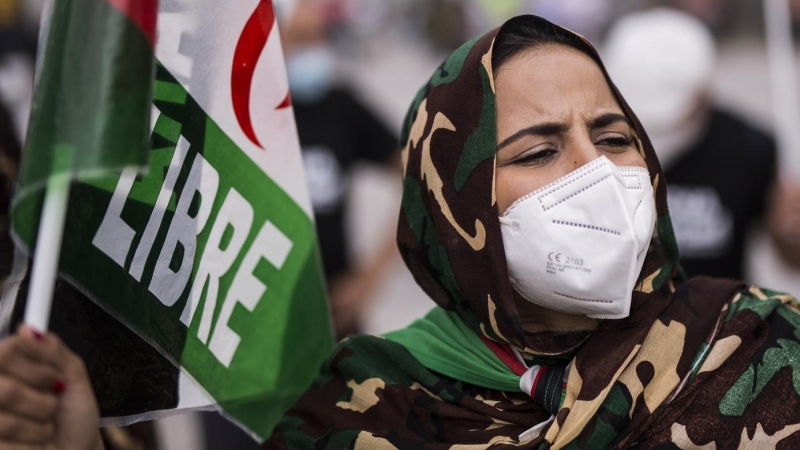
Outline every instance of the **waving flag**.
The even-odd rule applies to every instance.
[[[56,288],[70,309],[54,304],[54,329],[66,328],[67,340],[88,362],[106,423],[122,423],[157,417],[179,410],[215,405],[258,437],[267,437],[282,413],[309,384],[332,343],[322,275],[280,43],[270,0],[160,0],[157,33],[152,31],[155,0],[58,0],[52,8],[39,79],[35,111],[18,192],[35,194],[17,199],[13,211],[14,234],[20,250],[27,254],[33,243],[41,200],[36,192],[55,167],[71,167],[80,181],[72,186],[60,263],[60,276],[71,285]],[[158,352],[140,357],[139,351],[114,319],[121,321]],[[72,137],[73,130],[85,130],[66,145],[46,133],[48,124]],[[140,118],[152,82],[150,120],[143,128]],[[140,53],[150,51],[155,34],[155,74]],[[92,307],[73,298],[87,296],[110,315],[91,312]],[[149,159],[146,175],[136,166],[144,148]],[[167,360],[181,371],[175,374],[157,360]],[[82,149],[96,142],[93,153],[81,154]],[[4,304],[15,290],[8,288]],[[137,382],[146,375],[151,383]],[[149,143],[141,139],[150,131]]]
[[[51,177],[70,172],[89,177],[121,171],[125,167],[143,168],[147,161],[147,122],[152,85],[153,47],[157,8],[157,0],[127,3],[121,0],[62,0],[46,3],[32,115],[13,207],[15,230],[26,246],[33,243],[40,209],[42,188]]]

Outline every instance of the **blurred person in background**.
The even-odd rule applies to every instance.
[[[10,117],[14,133],[19,142],[23,139],[30,109],[30,104],[32,92],[34,60],[36,49],[36,36],[38,28],[38,19],[41,2],[37,0],[0,0],[0,100],[4,105]]]
[[[686,13],[667,8],[657,8],[630,14],[619,19],[609,31],[604,54],[608,71],[641,119],[660,159],[668,185],[671,216],[682,257],[682,264],[689,276],[704,275],[742,279],[745,260],[745,238],[749,227],[766,219],[777,248],[788,263],[800,268],[800,239],[794,238],[800,231],[800,199],[797,188],[777,183],[777,154],[773,139],[735,115],[716,106],[711,92],[717,54],[714,40],[709,30],[701,21]]]
[[[429,6],[429,14],[427,18],[426,29],[427,38],[435,49],[449,51],[459,46],[469,36],[466,24],[466,15],[465,2],[458,0],[428,0]]]
[[[351,169],[357,163],[371,163],[381,165],[389,169],[399,165],[398,139],[374,113],[359,100],[349,87],[337,80],[337,56],[329,40],[329,35],[340,15],[340,9],[336,2],[325,0],[306,0],[298,2],[288,11],[283,11],[286,21],[281,27],[291,95],[317,229],[337,337],[342,337],[359,331],[360,314],[387,267],[397,253],[393,233],[386,232],[386,240],[377,250],[368,267],[356,267],[351,260],[345,220]]]
[[[692,15],[700,20],[714,31],[724,27],[730,19],[731,11],[728,4],[730,3],[723,0],[671,0],[667,4]]]
[[[33,66],[36,49],[36,35],[38,28],[38,18],[41,7],[41,0],[0,0],[0,287],[11,273],[14,249],[9,232],[9,209],[20,158],[21,147],[30,109],[33,79]]]
[[[582,35],[591,41],[596,41],[608,24],[611,17],[613,6],[611,0],[595,0],[588,2],[581,0],[527,0],[524,11],[541,16],[561,25]]]
[[[20,156],[20,145],[15,133],[14,125],[10,114],[0,101],[0,289],[12,272],[14,247],[10,235],[10,218],[8,213]]]
[[[38,13],[41,7],[41,2],[37,0],[0,0],[0,287],[11,273],[14,249],[9,232],[9,217],[8,213],[20,157],[21,147],[30,109],[33,78],[33,65],[36,49],[36,35],[38,27]]]

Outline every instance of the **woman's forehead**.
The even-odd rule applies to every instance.
[[[601,109],[610,112],[622,112],[602,71],[591,58],[579,51],[562,45],[549,45],[544,47],[525,50],[508,61],[495,72],[498,113],[509,112],[519,119],[521,114],[525,116],[545,116],[550,120],[569,120],[576,116],[596,116]]]

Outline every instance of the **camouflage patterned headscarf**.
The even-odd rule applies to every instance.
[[[582,342],[586,333],[577,333],[553,343],[549,335],[532,335],[524,331],[515,306],[506,262],[495,197],[495,162],[497,138],[492,52],[494,39],[500,28],[467,43],[449,57],[417,95],[407,115],[403,129],[404,192],[397,237],[400,251],[416,280],[433,300],[445,309],[457,311],[468,324],[491,339],[534,352],[547,354],[560,353]],[[678,251],[667,210],[666,189],[659,163],[641,125],[613,85],[609,82],[625,114],[634,123],[639,145],[649,169],[656,196],[658,226],[641,273],[639,291],[648,294],[654,291],[669,295],[670,283],[677,269]],[[529,21],[531,26],[555,26],[544,20],[530,15],[511,20]],[[632,304],[634,310],[641,309],[650,295],[636,295]],[[643,317],[635,314],[630,322],[642,321]]]
[[[665,184],[657,158],[641,125],[616,89],[609,83],[627,117],[632,121],[653,182],[658,214],[657,228],[633,296],[631,317],[605,322],[593,333],[525,333],[516,311],[505,258],[494,191],[496,123],[492,60],[493,41],[502,27],[465,44],[446,60],[415,98],[404,126],[404,192],[397,239],[407,266],[428,295],[443,308],[455,312],[475,332],[502,345],[509,344],[536,360],[566,358],[572,361],[563,401],[554,420],[531,442],[520,442],[519,435],[551,416],[524,393],[493,390],[448,377],[426,367],[405,347],[388,339],[363,336],[343,341],[324,365],[320,377],[288,413],[264,448],[482,449],[487,448],[626,448],[637,443],[640,448],[761,448],[779,443],[786,448],[800,448],[800,311],[794,297],[728,280],[700,278],[684,281],[678,274],[678,252],[668,215]],[[538,17],[523,16],[512,19],[533,27],[556,26]]]

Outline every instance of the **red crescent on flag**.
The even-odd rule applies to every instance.
[[[292,102],[290,93],[288,91],[283,101],[275,108],[276,110],[281,109],[287,108],[292,106]]]
[[[248,20],[240,36],[234,53],[231,84],[232,101],[235,115],[245,135],[258,147],[263,148],[254,133],[250,112],[250,98],[252,82],[256,66],[262,52],[266,45],[275,22],[275,16],[271,0],[261,0],[253,13]]]
[[[105,0],[112,6],[116,8],[128,16],[142,31],[152,46],[154,45],[155,41],[156,23],[158,11],[158,0]]]

